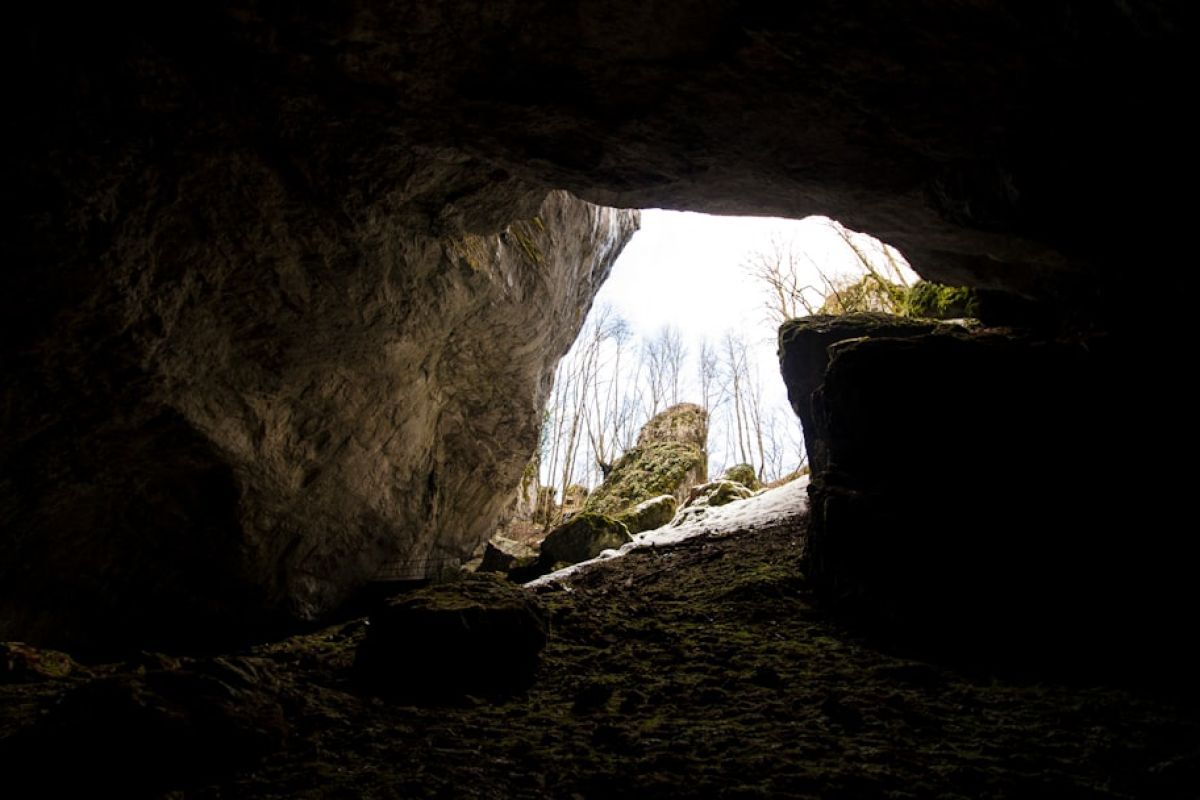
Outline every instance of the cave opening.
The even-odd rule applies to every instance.
[[[868,14],[840,3],[658,2],[233,2],[66,9],[52,2],[14,8],[6,60],[4,268],[0,274],[0,623],[0,756],[10,785],[131,796],[803,797],[974,796],[1194,797],[1200,795],[1193,538],[1186,535],[1194,414],[1189,405],[1189,293],[1178,290],[1186,211],[1194,12],[1180,0],[874,4]],[[800,218],[819,211],[895,245],[937,289],[926,300],[969,308],[946,316],[815,315],[783,325],[777,367],[802,426],[809,477],[760,491],[751,484],[795,464],[745,432],[758,392],[712,429],[726,456],[702,449],[694,410],[640,420],[544,482],[587,488],[596,513],[555,520],[573,527],[533,557],[540,584],[528,585],[519,552],[495,554],[511,580],[456,569],[528,493],[556,365],[569,351],[602,282],[638,227],[637,207]],[[432,586],[378,600],[369,616],[337,612],[389,562]],[[651,476],[657,467],[708,488],[679,498]],[[640,291],[650,306],[694,288],[685,277]],[[1150,301],[1129,302],[1130,274],[1154,275]],[[722,282],[752,283],[733,263]]]

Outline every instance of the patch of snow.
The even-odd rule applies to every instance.
[[[597,557],[545,575],[525,584],[529,588],[535,588],[562,581],[590,565],[622,556],[630,552],[672,545],[700,536],[718,537],[736,533],[747,533],[775,526],[805,513],[808,508],[808,477],[804,476],[785,485],[764,491],[749,498],[714,507],[699,506],[686,509],[667,525],[635,535],[632,541],[617,549],[605,550]]]

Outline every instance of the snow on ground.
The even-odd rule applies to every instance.
[[[545,575],[524,585],[530,588],[535,588],[562,581],[593,564],[619,557],[633,551],[672,545],[700,536],[718,537],[738,533],[749,533],[776,526],[807,512],[809,478],[805,476],[779,487],[767,490],[750,498],[715,507],[695,506],[684,509],[668,524],[657,529],[636,534],[632,541],[615,550],[606,550],[597,557]]]

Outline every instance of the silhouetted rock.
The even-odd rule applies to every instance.
[[[805,433],[818,447],[811,487],[812,517],[806,550],[807,572],[827,601],[874,621],[890,633],[948,651],[987,653],[989,658],[1050,661],[1071,657],[1118,669],[1140,659],[1136,653],[1178,650],[1172,629],[1193,602],[1178,567],[1191,548],[1161,525],[1161,513],[1143,500],[1144,476],[1121,473],[1114,461],[1113,441],[1125,411],[1142,401],[1112,391],[1132,362],[1108,340],[1054,341],[986,331],[849,339],[828,347],[831,360],[813,398],[812,427]],[[819,330],[807,344],[794,325],[785,341],[784,365],[800,363],[792,347],[809,359],[828,334]],[[812,387],[788,384],[794,398]]]
[[[289,730],[266,661],[244,658],[222,658],[174,671],[148,671],[141,675],[122,675],[91,680],[68,693],[38,722],[0,743],[0,755],[6,765],[6,779],[15,785],[36,786],[43,792],[78,791],[101,792],[115,796],[157,795],[168,788],[211,780],[251,764],[282,746]]]
[[[476,571],[481,572],[508,573],[513,570],[528,567],[538,559],[538,551],[529,545],[500,536],[495,536],[487,543],[482,560]]]
[[[532,593],[493,575],[475,574],[453,582],[430,587],[392,600],[385,609],[371,616],[367,635],[358,648],[354,668],[357,679],[366,690],[392,699],[419,704],[447,702],[469,695],[493,697],[520,692],[532,684],[541,652],[547,641],[550,620]]]

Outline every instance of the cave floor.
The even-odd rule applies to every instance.
[[[427,708],[394,705],[355,693],[349,669],[364,626],[359,620],[270,644],[224,660],[280,697],[286,735],[260,762],[220,777],[210,774],[167,789],[166,796],[207,798],[608,797],[811,797],[832,798],[1013,797],[1100,798],[1195,797],[1200,773],[1200,711],[1191,703],[1125,689],[997,678],[900,657],[853,636],[815,611],[797,564],[800,530],[790,524],[757,533],[691,541],[606,562],[572,578],[570,591],[550,588],[540,595],[552,613],[553,632],[535,685],[526,695],[497,704],[481,701]],[[11,733],[63,690],[52,683],[0,687],[9,711],[0,735]]]

